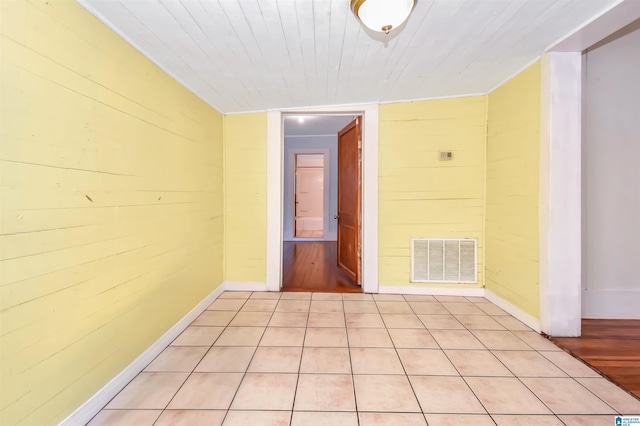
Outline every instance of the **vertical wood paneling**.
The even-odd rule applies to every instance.
[[[91,396],[222,282],[223,265],[222,178],[222,116],[164,73],[75,2],[35,1],[2,1],[1,188],[0,266],[1,378],[0,424],[55,424]]]
[[[267,126],[266,113],[232,115],[224,117],[224,155],[225,219],[225,281],[258,282],[266,282],[266,174]]]
[[[538,222],[539,190],[540,84],[540,63],[537,62],[489,95],[488,118],[486,227],[486,288],[533,316],[539,319],[539,247]]]
[[[410,242],[412,237],[475,238],[479,240],[478,270],[482,272],[484,167],[486,104],[486,97],[473,97],[383,105],[380,106],[379,162],[379,281],[381,285],[410,285]],[[442,151],[453,151],[453,161],[439,161],[438,152]],[[478,286],[483,284],[480,273]]]

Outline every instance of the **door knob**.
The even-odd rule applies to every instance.
[[[335,216],[334,214],[334,219],[337,220],[339,219],[339,215],[337,213]]]

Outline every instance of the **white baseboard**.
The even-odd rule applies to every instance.
[[[480,287],[443,287],[421,286],[398,286],[380,285],[377,290],[381,294],[398,294],[421,295],[450,296],[458,296],[483,297],[485,289]]]
[[[90,421],[96,414],[131,381],[176,338],[188,327],[190,323],[198,317],[224,291],[225,286],[221,284],[200,302],[131,363],[59,424],[61,426],[71,426],[84,425]]]
[[[523,323],[531,328],[540,334],[541,330],[540,321],[534,317],[502,298],[497,295],[489,290],[485,289],[485,295],[484,297]]]
[[[225,281],[223,284],[225,290],[230,291],[268,291],[267,288],[266,283],[262,282],[245,282],[229,281]]]

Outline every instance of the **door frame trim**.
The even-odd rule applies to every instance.
[[[266,286],[268,291],[280,291],[282,283],[283,206],[284,154],[283,115],[294,114],[350,114],[363,116],[362,139],[362,238],[362,288],[365,293],[378,293],[378,104],[357,105],[291,110],[272,110],[267,112],[267,234],[266,261]]]

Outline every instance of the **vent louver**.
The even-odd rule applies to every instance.
[[[411,282],[477,283],[477,239],[443,239],[413,238],[411,246]]]

